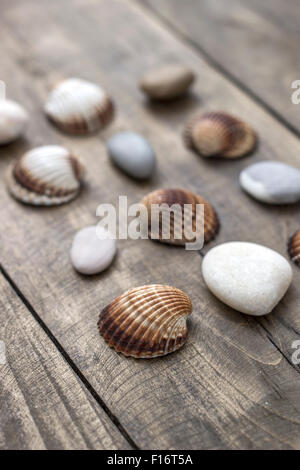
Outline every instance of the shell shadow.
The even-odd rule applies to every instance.
[[[1,160],[10,159],[14,153],[16,157],[17,157],[23,153],[28,149],[29,143],[30,141],[25,136],[21,136],[16,140],[10,143],[6,144],[0,144],[0,156]]]
[[[200,97],[194,92],[190,91],[175,99],[163,101],[162,100],[146,99],[144,101],[144,105],[150,113],[160,120],[168,121],[169,122],[173,120],[180,122],[182,118],[182,114],[189,113],[198,108],[201,102]]]

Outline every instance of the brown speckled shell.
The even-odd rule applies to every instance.
[[[99,331],[107,343],[117,351],[127,356],[138,358],[151,358],[168,354],[178,349],[186,342],[187,334],[186,317],[192,313],[192,303],[189,297],[179,289],[169,286],[168,285],[147,285],[131,289],[120,296],[103,309],[99,316],[98,325]]]
[[[255,148],[256,142],[256,136],[251,126],[239,119],[224,112],[208,112],[203,115],[192,119],[186,126],[184,134],[184,140],[187,146],[197,152],[202,156],[207,157],[218,156],[228,158],[236,158],[244,156],[249,153]]]
[[[189,191],[181,189],[160,189],[149,193],[140,203],[145,205],[148,211],[148,223],[149,237],[156,240],[155,236],[151,233],[151,208],[152,204],[166,204],[170,207],[174,204],[178,204],[183,208],[185,204],[192,204],[192,230],[196,231],[196,214],[195,210],[196,204],[204,204],[204,242],[208,242],[215,237],[219,229],[219,222],[217,214],[211,204],[202,197]],[[173,222],[174,218],[171,212],[171,223],[170,238],[166,238],[163,234],[161,220],[159,227],[159,241],[170,244],[180,245],[184,245],[189,242],[192,242],[196,239],[187,239],[184,234],[183,225],[183,220],[182,222],[182,226],[176,228],[176,238],[174,237],[175,231]],[[203,229],[203,224],[201,224],[201,229]]]
[[[300,228],[290,239],[288,243],[288,253],[292,261],[300,267]]]

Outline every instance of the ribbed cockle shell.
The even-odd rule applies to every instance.
[[[27,152],[9,169],[8,176],[8,188],[12,195],[23,202],[35,205],[55,205],[62,204],[71,200],[77,195],[80,189],[80,180],[83,175],[84,171],[82,166],[78,159],[65,148],[60,146],[42,146]]]
[[[217,234],[219,227],[219,223],[217,215],[214,209],[208,201],[202,197],[189,191],[181,189],[160,189],[150,193],[142,199],[141,204],[146,206],[148,213],[148,229],[149,237],[153,239],[157,239],[157,235],[159,241],[170,244],[180,245],[184,245],[189,242],[193,242],[196,238],[200,239],[200,234],[197,233],[198,227],[204,233],[204,242],[210,241]],[[163,205],[167,208],[179,206],[182,216],[176,224],[176,218],[170,211],[170,231],[168,226],[164,228],[163,221],[167,219],[159,215],[158,212],[167,214],[167,211],[164,212]],[[202,218],[196,222],[197,213],[195,207],[199,204],[204,205],[204,223]],[[157,234],[153,226],[153,220],[159,218],[159,229]],[[189,204],[192,211],[185,211],[184,206]],[[193,233],[189,233],[189,226]],[[159,209],[156,205],[161,206]]]
[[[168,354],[180,348],[185,342],[187,338],[187,329],[186,320],[192,311],[192,303],[189,297],[179,289],[170,286],[153,284],[134,288],[124,293],[104,308],[100,314],[98,323],[99,331],[107,343],[117,351],[127,356],[132,356],[136,358],[151,358]]]
[[[184,135],[184,139],[188,147],[194,150],[202,156],[207,157],[218,156],[228,158],[235,158],[243,156],[249,153],[254,149],[256,142],[256,136],[252,128],[246,123],[239,119],[224,112],[208,112],[203,115],[195,118],[190,121],[186,127]]]
[[[294,262],[299,266],[300,266],[300,228],[290,239],[288,245],[288,252],[291,259]]]
[[[70,78],[60,83],[52,92],[45,106],[45,111],[48,117],[63,131],[75,134],[85,134],[92,133],[106,126],[111,120],[113,116],[113,104],[108,94],[96,84],[83,80],[75,78]]]
[[[19,137],[24,131],[27,126],[29,119],[28,113],[22,106],[15,102],[10,100],[0,99],[0,144],[7,144],[13,141]]]

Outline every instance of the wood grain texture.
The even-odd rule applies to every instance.
[[[300,13],[298,0],[230,0],[225,2],[221,0],[203,0],[199,1],[189,0],[143,0],[143,3],[153,8],[158,15],[175,27],[177,31],[207,54],[210,58],[243,87],[247,88],[251,93],[279,115],[298,132],[300,131],[300,119],[299,106],[292,103],[291,98],[292,91],[291,87],[292,81],[300,79],[299,70]]]
[[[3,276],[0,273],[0,306],[2,318],[0,325],[0,340],[4,342],[6,347],[6,364],[1,361],[0,368],[0,449],[33,449],[107,449],[130,448],[126,441],[75,375],[53,344],[17,296]]]
[[[1,150],[0,169],[2,175],[11,161],[29,147],[49,143],[64,144],[80,156],[87,165],[87,184],[79,198],[64,207],[38,209],[21,205],[9,197],[4,186],[0,186],[3,254],[2,260],[6,270],[88,380],[140,447],[156,449],[300,448],[299,434],[300,380],[299,370],[291,364],[292,341],[299,338],[299,271],[294,266],[295,280],[287,296],[274,313],[265,319],[258,320],[235,312],[217,301],[204,286],[201,276],[201,258],[199,254],[146,241],[120,241],[118,256],[109,271],[87,279],[73,271],[68,254],[73,235],[79,228],[97,221],[95,214],[97,205],[102,202],[117,203],[118,195],[127,194],[130,203],[139,201],[147,192],[158,187],[183,187],[199,193],[210,201],[218,211],[222,225],[220,234],[213,244],[235,239],[264,243],[285,255],[287,236],[299,226],[298,208],[270,208],[254,202],[239,190],[237,179],[239,171],[249,163],[268,158],[276,158],[295,164],[299,158],[300,142],[264,110],[213,69],[194,51],[175,38],[134,2],[111,0],[76,0],[47,2],[37,11],[34,1],[26,1],[26,18],[22,1],[3,10],[0,38],[7,51],[2,60],[2,77],[7,83],[9,96],[21,101],[31,111],[32,121],[25,139]],[[182,289],[193,299],[194,312],[189,323],[190,335],[185,347],[177,353],[152,361],[123,358],[109,348],[99,336],[96,325],[99,311],[117,295],[132,287],[153,282],[170,284]],[[74,138],[61,134],[48,124],[41,109],[51,86],[58,78],[77,76],[99,82],[114,96],[117,106],[117,120],[101,134],[85,138]],[[256,155],[232,162],[204,160],[183,148],[181,135],[185,122],[195,113],[207,109],[224,109],[246,119],[260,134],[260,145]],[[158,171],[150,182],[141,184],[130,180],[111,166],[106,155],[105,139],[119,129],[132,129],[142,133],[151,141],[158,157]],[[147,67],[178,59],[193,67],[199,78],[192,94],[167,106],[147,103],[137,89],[137,80]]]

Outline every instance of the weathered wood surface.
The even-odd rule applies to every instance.
[[[300,129],[300,116],[299,105],[292,104],[291,97],[293,91],[291,87],[292,81],[300,79],[299,70],[300,14],[299,2],[295,0],[230,0],[226,1],[220,0],[143,0],[143,3],[151,7],[157,14],[180,34],[193,43],[195,47],[206,53],[209,59],[215,62],[214,66],[219,67],[242,87],[248,89],[250,93],[265,104],[299,133]]]
[[[0,325],[0,340],[6,344],[6,363],[1,359],[0,370],[0,449],[119,449],[130,448],[127,442],[70,368],[54,345],[14,292],[4,277],[0,273],[0,306],[2,318]]]
[[[298,162],[300,147],[299,140],[264,110],[206,63],[204,58],[164,29],[153,17],[147,17],[139,4],[118,0],[84,0],[43,2],[39,10],[35,2],[26,0],[13,5],[8,2],[1,16],[0,39],[6,51],[2,58],[1,78],[7,82],[8,94],[23,103],[32,113],[32,122],[25,139],[1,150],[0,170],[3,175],[10,161],[31,146],[49,143],[63,143],[80,156],[88,167],[86,187],[77,200],[60,208],[38,209],[21,205],[9,197],[2,183],[0,190],[2,233],[2,262],[6,271],[88,381],[138,446],[145,448],[205,449],[242,448],[300,448],[300,422],[299,369],[291,363],[292,342],[298,338],[300,329],[299,272],[294,266],[295,277],[292,288],[273,314],[264,319],[251,318],[233,311],[216,300],[205,287],[201,275],[201,258],[199,254],[145,241],[119,241],[119,255],[107,273],[90,278],[80,276],[72,270],[68,256],[71,240],[77,229],[97,221],[95,215],[97,204],[104,202],[117,202],[119,195],[128,195],[129,203],[136,202],[148,191],[161,186],[184,187],[200,193],[215,205],[222,223],[221,232],[213,244],[235,239],[264,243],[285,255],[287,238],[299,225],[299,206],[288,208],[269,208],[254,202],[238,189],[237,175],[246,164],[266,158],[276,158],[291,163]],[[176,354],[150,361],[125,358],[110,350],[99,336],[96,327],[98,312],[114,297],[130,287],[152,282],[167,283],[183,289],[193,300],[194,312],[189,323],[190,335],[186,346]],[[52,84],[58,79],[70,76],[80,76],[103,84],[115,97],[118,113],[115,123],[101,134],[86,138],[74,138],[61,134],[48,124],[42,113],[42,105]],[[206,162],[183,148],[181,137],[184,122],[197,111],[216,108],[231,111],[249,121],[260,134],[260,145],[255,156],[232,162]],[[136,129],[149,138],[158,154],[158,172],[151,182],[138,185],[109,165],[105,149],[105,139],[118,129]],[[168,106],[148,104],[137,89],[136,82],[142,72],[152,65],[176,59],[192,65],[199,77],[193,94]]]

